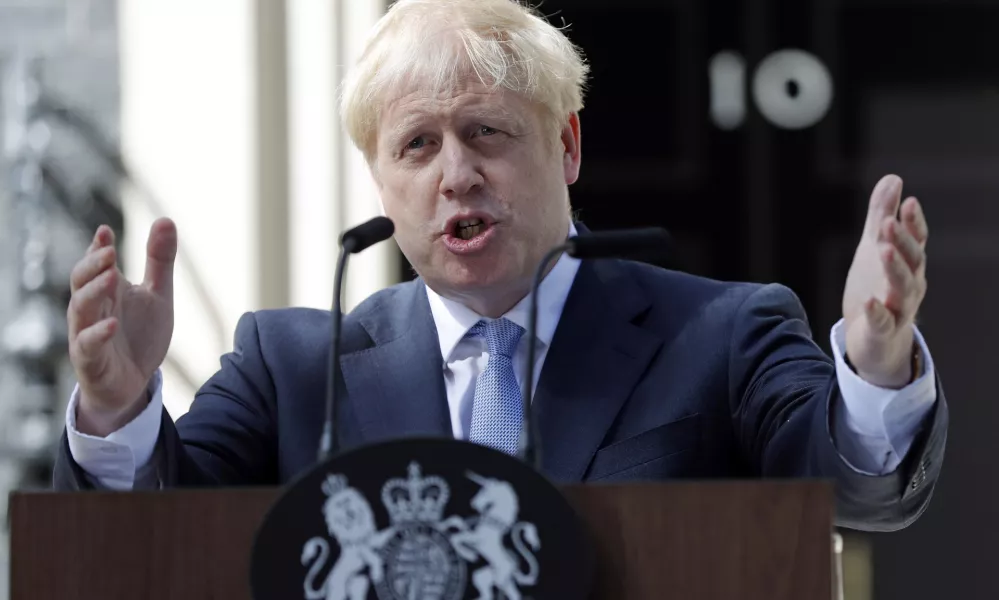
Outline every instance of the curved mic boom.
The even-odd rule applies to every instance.
[[[337,409],[336,376],[339,358],[340,327],[342,318],[341,303],[341,286],[350,254],[358,253],[371,246],[387,239],[394,233],[394,223],[386,217],[378,216],[343,233],[340,239],[341,248],[335,274],[333,300],[331,310],[331,345],[327,376],[326,415],[320,444],[319,457],[320,462],[327,460],[339,449],[339,443],[336,424]]]
[[[532,412],[532,396],[536,351],[534,342],[537,332],[538,291],[552,261],[564,252],[575,258],[583,259],[610,258],[640,259],[665,256],[671,239],[664,228],[654,227],[641,229],[603,231],[574,236],[548,252],[542,260],[537,269],[531,291],[529,315],[526,375],[523,383],[522,400],[523,423],[520,444],[521,457],[537,470],[541,471],[540,456],[540,437]]]
[[[596,232],[570,238],[567,243],[567,252],[570,256],[581,259],[614,257],[634,259],[649,258],[664,258],[670,239],[665,229],[658,227],[637,229],[615,230]]]

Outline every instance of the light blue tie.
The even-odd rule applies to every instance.
[[[512,455],[517,454],[522,426],[522,396],[515,376],[512,358],[518,342],[524,332],[523,328],[505,318],[488,322],[480,321],[469,331],[468,335],[477,335],[486,338],[489,356],[485,370],[479,375],[476,383],[469,437],[470,441],[497,449]]]

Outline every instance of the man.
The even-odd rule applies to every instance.
[[[555,481],[661,480],[680,477],[829,477],[836,481],[839,524],[873,531],[904,528],[927,507],[942,461],[949,413],[929,353],[913,322],[925,292],[926,221],[916,199],[901,200],[901,180],[891,175],[877,184],[843,298],[843,320],[831,331],[835,357],[831,361],[812,341],[799,300],[784,286],[723,283],[625,261],[556,261],[541,286],[535,405],[543,441],[542,469]],[[578,231],[570,216],[568,187],[578,178],[581,162],[579,114],[587,69],[575,48],[558,30],[511,0],[400,0],[382,18],[344,91],[343,114],[348,133],[364,153],[398,243],[420,278],[374,294],[343,321],[341,430],[346,447],[413,434],[454,435],[511,452],[520,426],[519,387],[526,348],[526,308],[530,282],[544,252]],[[69,343],[79,385],[71,400],[54,482],[59,488],[282,484],[314,464],[322,424],[330,321],[329,312],[293,308],[243,315],[235,334],[235,349],[198,393],[189,412],[174,424],[162,407],[159,372],[172,332],[172,270],[178,242],[173,223],[160,219],[150,232],[145,281],[133,286],[118,272],[110,232],[103,227],[73,273]]]

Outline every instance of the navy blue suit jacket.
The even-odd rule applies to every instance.
[[[937,381],[937,402],[903,463],[884,477],[859,474],[843,461],[833,444],[830,412],[841,406],[834,364],[812,340],[803,309],[794,294],[784,286],[724,283],[626,261],[584,261],[574,282],[540,376],[534,404],[542,438],[542,470],[555,482],[662,480],[678,478],[832,478],[836,483],[838,525],[869,530],[890,530],[906,526],[927,507],[942,463],[948,419],[947,402]],[[156,457],[167,486],[284,484],[315,464],[323,420],[330,331],[330,313],[312,309],[280,309],[243,315],[236,329],[234,351],[222,357],[220,370],[199,390],[189,412],[174,423],[164,411]],[[343,319],[340,431],[346,447],[410,435],[451,436],[440,349],[423,282],[416,280],[376,293]],[[79,489],[90,486],[71,456],[64,436],[54,478],[56,488]]]

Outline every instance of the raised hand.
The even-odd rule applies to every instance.
[[[102,437],[118,429],[139,414],[148,401],[145,391],[152,376],[165,358],[173,332],[173,268],[178,246],[176,227],[170,219],[159,219],[152,225],[147,243],[147,255],[144,281],[136,286],[128,282],[118,267],[113,232],[106,226],[100,227],[85,255],[75,266],[71,274],[71,298],[67,314],[69,330],[69,354],[80,388],[80,398],[77,413],[77,430]]]
[[[846,329],[846,355],[859,376],[874,385],[895,389],[903,387],[911,381],[914,334],[913,324],[927,289],[925,247],[928,235],[927,223],[919,202],[911,197],[901,204],[902,181],[898,176],[890,175],[881,179],[872,192],[866,224],[847,278],[842,306]]]

